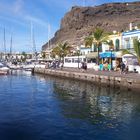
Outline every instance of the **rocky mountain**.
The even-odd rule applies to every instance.
[[[133,2],[129,3],[112,3],[104,4],[99,6],[91,7],[77,7],[79,6],[72,7],[71,11],[65,14],[64,18],[61,20],[61,24],[60,29],[56,32],[54,36],[50,41],[51,47],[53,48],[57,43],[66,41],[71,45],[76,45],[74,46],[80,45],[84,42],[84,38],[92,32],[93,32],[96,27],[99,27],[103,29],[108,32],[112,32],[114,30],[120,32],[123,30],[128,30],[129,28],[129,23],[132,22],[134,26],[135,25],[140,25],[140,2]],[[48,46],[48,42],[46,44],[42,46],[42,50],[46,50]]]

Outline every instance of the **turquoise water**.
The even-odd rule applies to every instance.
[[[16,72],[12,75],[4,76],[0,76],[0,140],[135,140],[139,139],[140,133],[140,92],[125,91],[121,91],[118,89],[103,88],[84,82],[80,82],[76,81],[39,75],[32,75],[26,72]]]

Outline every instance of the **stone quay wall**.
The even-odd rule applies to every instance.
[[[101,74],[97,74],[85,72],[84,73],[80,71],[71,71],[56,69],[51,69],[39,68],[35,68],[34,71],[34,73],[36,73],[48,75],[62,77],[70,78],[80,80],[91,82],[92,82],[98,85],[103,85],[113,87],[115,88],[130,89],[130,90],[133,89],[137,90],[140,89],[140,77],[138,78],[137,76],[137,78],[133,76],[129,77],[129,76],[122,77],[124,76],[118,75],[120,76],[112,75],[108,75],[103,73]]]

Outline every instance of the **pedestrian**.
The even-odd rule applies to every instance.
[[[128,65],[125,65],[124,75],[125,74],[129,73],[128,72]]]
[[[85,61],[83,65],[85,66],[83,66],[84,70],[87,70],[87,63]]]
[[[84,71],[84,62],[81,62],[81,67],[83,73]]]
[[[111,71],[111,64],[107,64],[109,65],[107,66],[109,71]]]
[[[63,65],[64,65],[62,61],[60,64],[61,71],[63,69]]]
[[[56,61],[53,61],[53,65],[52,63],[53,69],[56,69]]]
[[[49,67],[49,62],[47,62],[45,66],[46,69],[50,68]]]
[[[125,69],[125,63],[124,65],[123,60],[120,64],[121,68],[120,69],[120,74],[123,74]]]

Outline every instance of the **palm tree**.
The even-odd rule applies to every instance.
[[[109,50],[113,49],[114,51],[114,44],[112,40],[108,40],[103,43],[107,44],[109,46]]]
[[[134,45],[134,50],[136,54],[136,56],[138,60],[138,61],[140,65],[140,43],[138,39],[134,39],[133,41]]]
[[[55,56],[57,55],[60,59],[61,60],[62,58],[62,61],[64,57],[69,54],[72,48],[73,47],[69,46],[70,45],[66,42],[64,43],[59,43],[52,51],[52,55]]]
[[[95,47],[96,46],[98,51],[98,55],[97,58],[98,56],[97,63],[99,66],[99,50],[102,44],[102,43],[106,41],[108,37],[108,35],[103,32],[105,31],[99,28],[96,28],[95,32],[91,35],[85,38],[85,46],[90,46],[91,47],[93,43]]]
[[[133,53],[129,50],[125,49],[123,50],[123,54],[131,54],[137,57],[137,59],[140,65],[140,41],[138,39],[134,39],[133,41],[134,53]]]
[[[45,59],[46,57],[46,53],[42,51],[41,54],[42,58]]]
[[[22,56],[22,61],[25,62],[27,58],[27,56],[26,52],[23,51],[22,54],[23,58]]]
[[[93,37],[91,36],[89,36],[85,38],[85,46],[88,47],[92,47],[93,41]]]
[[[130,51],[126,49],[122,49],[122,53],[123,55],[128,54],[132,54],[133,55]]]

